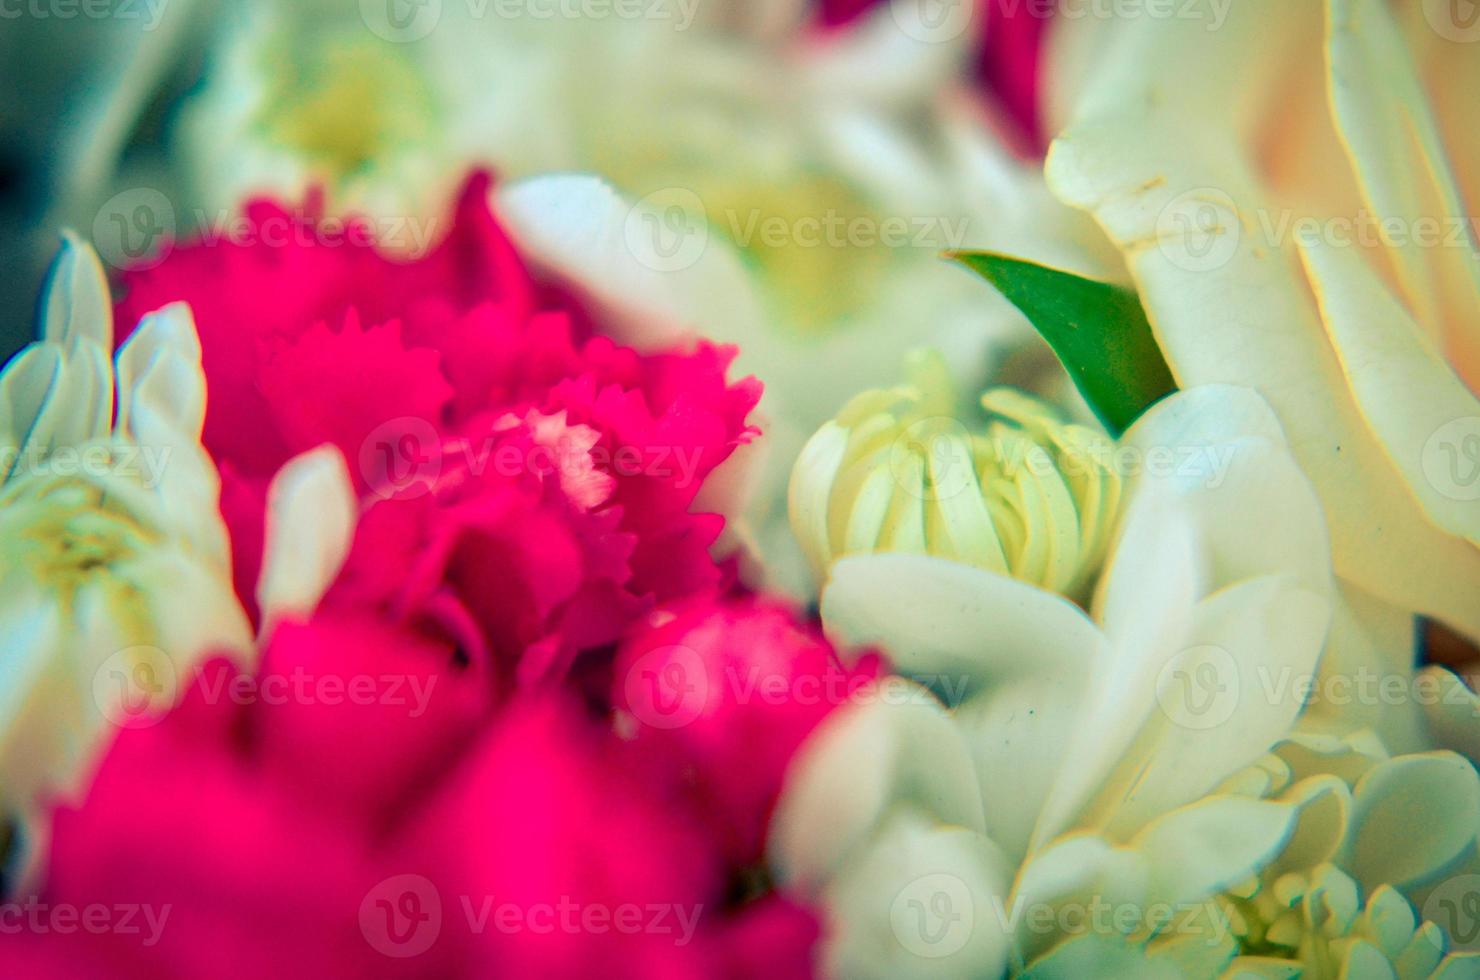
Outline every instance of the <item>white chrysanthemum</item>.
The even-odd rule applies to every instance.
[[[1045,976],[1083,975],[1098,955],[1075,946],[1059,912],[1109,907],[1119,934],[1150,939],[1173,912],[1191,909],[1248,878],[1283,846],[1295,822],[1296,804],[1241,795],[1220,785],[1270,751],[1289,731],[1304,703],[1297,686],[1271,686],[1271,678],[1312,676],[1326,640],[1334,593],[1321,511],[1265,402],[1245,389],[1209,387],[1179,393],[1153,407],[1124,437],[1121,446],[1145,461],[1090,615],[1057,595],[980,567],[927,555],[868,554],[836,560],[822,598],[822,619],[833,637],[854,649],[873,644],[950,703],[884,697],[836,712],[815,735],[794,766],[773,827],[772,854],[780,882],[829,910],[829,970],[839,976],[994,976],[1011,967]],[[1198,975],[1209,958],[1231,957],[1234,947],[1205,932],[1194,942],[1162,943],[1156,951],[1168,976]],[[1054,954],[1071,958],[1037,972],[1033,964]],[[1097,965],[1108,975],[1133,975],[1108,961]],[[1151,466],[1169,452],[1176,465]]]
[[[1445,882],[1463,882],[1466,866],[1475,866],[1480,838],[1480,776],[1467,759],[1446,751],[1390,757],[1370,731],[1341,735],[1297,731],[1265,758],[1224,785],[1227,791],[1289,803],[1298,808],[1294,828],[1284,848],[1257,874],[1218,898],[1218,913],[1226,917],[1240,953],[1227,966],[1232,976],[1393,977],[1405,980],[1474,976],[1480,972],[1480,954],[1454,949],[1457,942],[1474,943],[1467,919],[1478,899],[1458,892],[1461,918],[1452,924],[1442,919]],[[1452,937],[1445,931],[1463,925],[1462,935]]]
[[[0,376],[0,593],[0,621],[7,638],[0,698],[0,795],[8,809],[30,810],[38,792],[63,787],[109,723],[168,706],[178,676],[203,654],[214,651],[245,655],[252,647],[250,627],[233,591],[225,530],[218,513],[219,478],[199,442],[206,401],[199,346],[188,307],[174,305],[147,317],[113,358],[112,307],[101,267],[89,248],[68,237],[53,269],[44,302],[42,339],[19,353]]]
[[[255,649],[253,632],[233,589],[227,535],[219,513],[219,478],[200,442],[206,395],[199,342],[188,306],[171,305],[145,318],[114,356],[112,305],[100,263],[91,249],[68,235],[52,271],[44,300],[41,339],[20,352],[0,374],[0,631],[5,637],[0,664],[0,806],[26,819],[53,793],[68,793],[115,726],[145,723],[170,706],[204,655],[223,654],[250,659]],[[286,466],[273,483],[261,589],[264,621],[311,610],[344,555],[354,518],[354,504],[343,462],[336,453],[315,451]]]

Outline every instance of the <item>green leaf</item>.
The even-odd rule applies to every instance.
[[[1087,402],[1110,432],[1118,437],[1150,405],[1175,390],[1175,382],[1156,341],[1138,296],[1131,290],[1026,261],[986,252],[949,252],[945,255],[979,273],[1024,314],[1056,353]]]

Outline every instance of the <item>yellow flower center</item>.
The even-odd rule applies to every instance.
[[[270,63],[261,71],[271,88],[255,121],[271,140],[297,148],[332,179],[340,179],[372,164],[389,154],[429,139],[433,122],[431,90],[410,61],[387,42],[359,37],[330,42],[301,59],[292,57],[293,43],[263,46]]]
[[[1045,404],[1012,389],[989,390],[980,401],[988,416],[985,425],[973,431],[952,413],[953,398],[946,368],[937,356],[915,358],[910,368],[914,384],[860,394],[808,442],[791,477],[792,524],[821,577],[840,556],[872,552],[908,552],[928,554],[1008,575],[1080,600],[1086,595],[1105,558],[1121,495],[1121,481],[1114,468],[1114,441],[1087,427],[1061,422]]]
[[[79,595],[86,589],[99,588],[112,615],[147,636],[143,598],[134,585],[118,572],[120,567],[159,543],[163,535],[142,523],[126,509],[123,502],[96,485],[80,478],[40,476],[13,479],[0,496],[0,526],[3,530],[9,562],[26,569],[34,582],[56,597],[64,610],[75,611]]]

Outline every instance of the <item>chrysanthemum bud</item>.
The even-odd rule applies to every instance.
[[[925,553],[1004,574],[1078,599],[1084,596],[1103,563],[1121,497],[1121,479],[1113,467],[1114,442],[1088,427],[1062,422],[1048,405],[1013,389],[992,389],[981,397],[986,423],[971,427],[953,414],[954,397],[945,365],[937,354],[913,356],[907,368],[909,384],[861,393],[811,438],[796,463],[789,488],[792,526],[819,577],[825,580],[832,562],[848,554],[879,552]]]

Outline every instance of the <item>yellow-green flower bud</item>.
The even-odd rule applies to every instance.
[[[980,400],[988,417],[972,428],[953,414],[955,398],[944,361],[933,353],[911,357],[905,386],[861,393],[811,438],[796,462],[789,489],[792,526],[819,578],[825,581],[832,563],[845,555],[880,552],[923,553],[995,571],[1077,599],[1085,596],[1105,558],[1121,499],[1122,482],[1112,463],[1116,444],[1102,432],[1062,421],[1049,406],[1021,392],[1003,388],[989,390]]]

